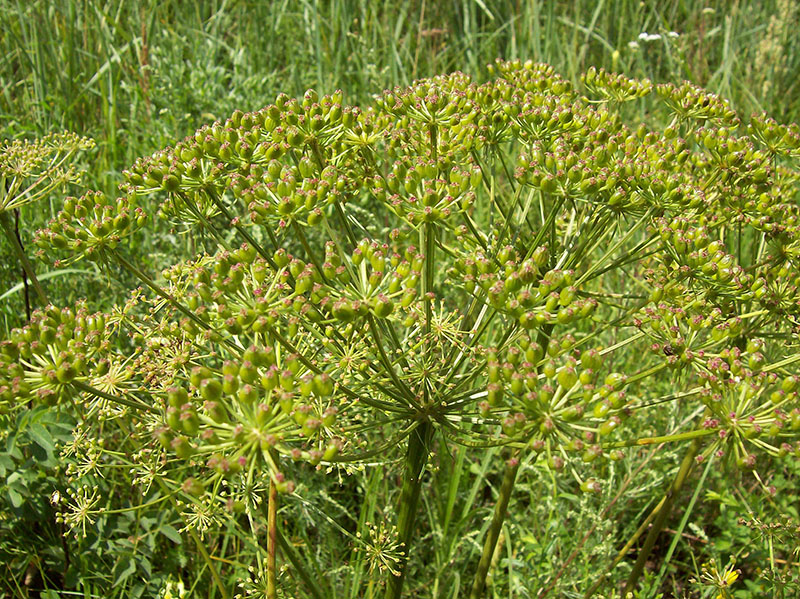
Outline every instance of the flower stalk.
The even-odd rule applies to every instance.
[[[520,464],[518,457],[514,455],[507,461],[503,478],[499,491],[491,523],[485,539],[481,557],[473,582],[470,599],[480,599],[483,595],[488,574],[505,518],[509,502],[515,483]]]
[[[683,459],[675,478],[668,489],[650,530],[641,549],[631,572],[626,582],[625,593],[632,593],[636,587],[636,585],[644,570],[645,564],[652,550],[658,536],[663,529],[676,499],[685,482],[696,463],[696,459],[700,446],[699,439],[693,439]]]
[[[278,493],[276,485],[274,481],[270,480],[268,503],[268,518],[267,527],[268,531],[267,544],[267,599],[277,599],[277,517]]]
[[[409,436],[403,474],[404,478],[398,505],[398,515],[397,520],[398,540],[402,545],[404,553],[401,561],[398,565],[399,575],[389,577],[387,585],[385,599],[400,599],[408,564],[422,483],[421,477],[428,458],[430,441],[433,433],[433,427],[430,422],[424,421],[419,424]]]

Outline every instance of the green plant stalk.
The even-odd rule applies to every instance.
[[[324,599],[324,595],[314,579],[305,568],[290,543],[285,538],[276,526],[275,532],[277,543],[283,555],[290,562],[302,581],[305,583],[314,599]]]
[[[391,576],[387,584],[385,599],[399,599],[401,596],[414,528],[421,487],[421,475],[428,458],[429,450],[429,444],[433,431],[433,425],[428,421],[423,421],[410,435],[405,459],[404,480],[398,506],[398,516],[397,521],[398,539],[404,548],[404,555],[398,567],[400,574],[396,576]]]
[[[489,530],[484,543],[482,554],[473,582],[470,599],[479,599],[483,594],[487,577],[500,533],[503,525],[511,494],[514,487],[520,463],[516,457],[512,457],[506,465],[504,476],[502,481]]]
[[[670,561],[685,528],[686,528],[689,518],[701,491],[706,478],[710,471],[714,460],[713,461],[713,453],[708,460],[705,468],[696,487],[693,495],[684,513],[683,517],[679,526],[673,537],[673,539],[661,566],[658,576],[659,583],[663,578]]]
[[[268,531],[267,542],[267,599],[277,599],[277,570],[276,557],[277,553],[276,549],[277,545],[277,506],[278,502],[277,489],[274,481],[270,480],[269,494],[268,499],[268,518],[267,527]]]
[[[46,306],[50,303],[36,275],[34,270],[13,230],[13,226],[7,211],[0,211],[0,224],[6,237],[7,237],[22,266],[23,270],[30,280],[42,304]]]
[[[470,599],[477,599],[483,594],[489,569],[495,550],[498,538],[504,522],[509,500],[514,487],[519,467],[518,454],[514,454],[507,464],[489,531],[484,545],[480,562],[473,583]],[[537,342],[547,351],[555,324],[549,323],[544,325],[537,335]]]
[[[133,401],[124,397],[116,396],[105,392],[92,386],[87,383],[76,380],[71,381],[72,386],[82,391],[104,399],[108,401],[134,409],[154,413],[161,413],[158,409],[153,406]]]
[[[696,462],[695,458],[700,446],[699,440],[694,439],[681,463],[678,473],[666,493],[661,507],[639,553],[636,561],[626,583],[625,594],[632,593],[644,569],[645,564],[651,552],[657,538],[664,526],[677,496]]]
[[[208,196],[223,215],[236,229],[257,252],[260,256],[266,260],[273,269],[277,267],[272,257],[266,251],[230,213],[212,190],[207,190]]]
[[[369,328],[379,352],[379,357],[397,390],[403,397],[408,399],[409,403],[415,408],[419,407],[413,399],[413,394],[406,384],[399,378],[395,370],[384,349],[381,336],[376,326],[374,317],[370,314],[368,317],[368,322]]]

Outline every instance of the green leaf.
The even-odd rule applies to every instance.
[[[158,530],[165,536],[174,543],[180,545],[182,541],[180,534],[175,528],[170,525],[164,525]]]
[[[8,488],[8,492],[9,498],[11,503],[14,508],[19,508],[23,503],[23,498],[18,492],[11,488]]]
[[[15,466],[13,461],[9,455],[4,453],[5,454],[0,454],[0,477],[5,476],[7,471],[13,470]]]
[[[136,571],[136,565],[131,556],[125,556],[118,561],[115,570],[115,584],[121,584]]]
[[[35,423],[29,428],[28,432],[33,441],[48,453],[52,453],[54,451],[55,447],[52,437],[47,429],[39,423]]]

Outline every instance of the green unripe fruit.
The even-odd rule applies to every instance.
[[[607,400],[613,409],[618,409],[622,408],[625,404],[626,399],[626,395],[624,391],[613,391],[608,394]]]
[[[593,416],[598,419],[605,418],[609,412],[611,408],[609,401],[604,400],[596,403],[593,409]]]
[[[593,479],[588,479],[580,484],[580,491],[587,493],[598,493],[602,491],[602,486],[597,480]]]
[[[333,393],[334,385],[333,381],[327,373],[322,373],[314,376],[313,383],[313,389],[315,394],[321,397],[328,397]]]
[[[56,332],[53,328],[45,327],[40,331],[39,338],[39,342],[44,345],[51,345],[55,342],[56,338]]]
[[[338,455],[340,448],[338,444],[332,442],[327,445],[322,457],[322,459],[326,461],[330,461],[334,459]]]
[[[157,439],[160,445],[166,450],[171,450],[172,444],[173,436],[168,428],[164,427],[157,431]]]
[[[258,405],[256,412],[256,421],[259,426],[263,426],[269,422],[271,418],[271,405],[264,403]]]
[[[796,409],[791,413],[791,429],[795,431],[800,430],[800,411]]]
[[[525,394],[527,390],[525,384],[525,378],[521,373],[515,372],[511,378],[510,387],[511,393],[515,396],[520,397]]]
[[[284,414],[289,415],[292,413],[294,406],[294,399],[292,394],[288,392],[281,392],[279,396],[279,405],[281,409]]]
[[[56,376],[59,382],[63,384],[69,383],[74,379],[77,374],[76,369],[68,362],[64,362],[57,368],[56,372]]]
[[[180,387],[171,387],[168,391],[167,398],[169,406],[176,408],[179,408],[185,404],[188,403],[189,399],[188,392],[184,389]]]
[[[315,418],[307,418],[301,426],[302,433],[308,437],[313,436],[319,429],[322,423],[319,419]]]
[[[212,378],[201,380],[200,389],[201,396],[208,401],[217,401],[221,398],[223,391],[222,383],[218,379]]]
[[[489,383],[487,386],[487,400],[490,406],[495,407],[501,403],[503,396],[503,388],[501,384],[496,382],[494,383]]]
[[[568,407],[561,413],[561,419],[566,422],[573,422],[577,420],[583,416],[584,410],[583,406],[579,404],[575,404]]]
[[[190,495],[195,497],[199,497],[203,495],[205,491],[205,488],[202,482],[190,477],[182,485],[182,491]]]
[[[558,324],[567,324],[574,319],[575,313],[572,308],[567,307],[559,309],[556,317]]]
[[[262,375],[260,381],[262,385],[265,390],[270,391],[278,386],[278,371],[277,367],[273,365],[268,369],[266,373]]]
[[[190,376],[190,382],[195,388],[199,389],[203,380],[212,378],[212,372],[208,368],[201,366],[197,366],[192,369]]]
[[[556,366],[554,362],[550,359],[544,366],[542,370],[543,374],[549,379],[555,378],[556,374]]]
[[[239,387],[239,378],[231,374],[227,374],[223,376],[222,387],[223,392],[227,395],[231,395],[235,394]]]
[[[257,400],[258,396],[256,389],[250,384],[244,384],[238,391],[237,397],[241,402],[249,405],[253,404]]]
[[[238,372],[238,375],[242,382],[249,384],[255,383],[258,379],[258,371],[253,364],[249,361],[245,360],[241,365]]]
[[[558,372],[557,379],[560,386],[566,391],[570,390],[578,381],[578,376],[573,366],[565,366]]]
[[[599,426],[597,431],[599,436],[607,436],[611,434],[619,425],[621,421],[618,417],[615,416],[610,418]]]
[[[294,390],[295,384],[295,377],[294,373],[290,370],[286,369],[279,374],[279,383],[281,388],[285,391],[289,392]]]
[[[332,313],[335,319],[345,323],[352,322],[356,316],[356,312],[351,304],[348,300],[342,299],[337,301],[333,304]]]
[[[171,445],[173,450],[178,457],[182,459],[188,459],[192,457],[195,451],[193,446],[188,441],[186,437],[179,435],[173,439]]]
[[[609,387],[617,389],[622,387],[624,385],[626,377],[623,374],[614,372],[609,374],[605,377],[604,384]]]
[[[748,360],[748,364],[749,368],[755,372],[759,372],[763,367],[766,361],[765,357],[760,352],[756,352],[749,356]]]
[[[394,306],[394,302],[381,293],[373,301],[372,308],[373,306],[373,311],[378,318],[386,318],[392,313]]]
[[[180,424],[181,428],[187,435],[196,436],[199,431],[199,420],[195,411],[193,408],[181,410],[180,417]]]
[[[180,410],[178,406],[169,406],[166,411],[166,422],[169,427],[174,430],[181,430]]]
[[[226,423],[228,420],[228,416],[226,411],[220,403],[215,401],[205,401],[204,407],[210,418],[217,423]]]
[[[781,388],[786,394],[793,392],[797,388],[798,384],[798,375],[791,375],[784,378],[781,384]]]
[[[336,421],[338,411],[336,407],[329,407],[324,411],[322,421],[322,425],[326,427],[330,427],[334,425]]]

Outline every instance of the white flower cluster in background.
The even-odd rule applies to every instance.
[[[637,40],[633,40],[628,43],[628,47],[633,50],[637,50],[640,46],[639,42],[649,42],[661,40],[664,37],[674,39],[679,37],[679,33],[674,31],[670,31],[664,35],[656,33],[653,34],[643,31],[638,36]]]

